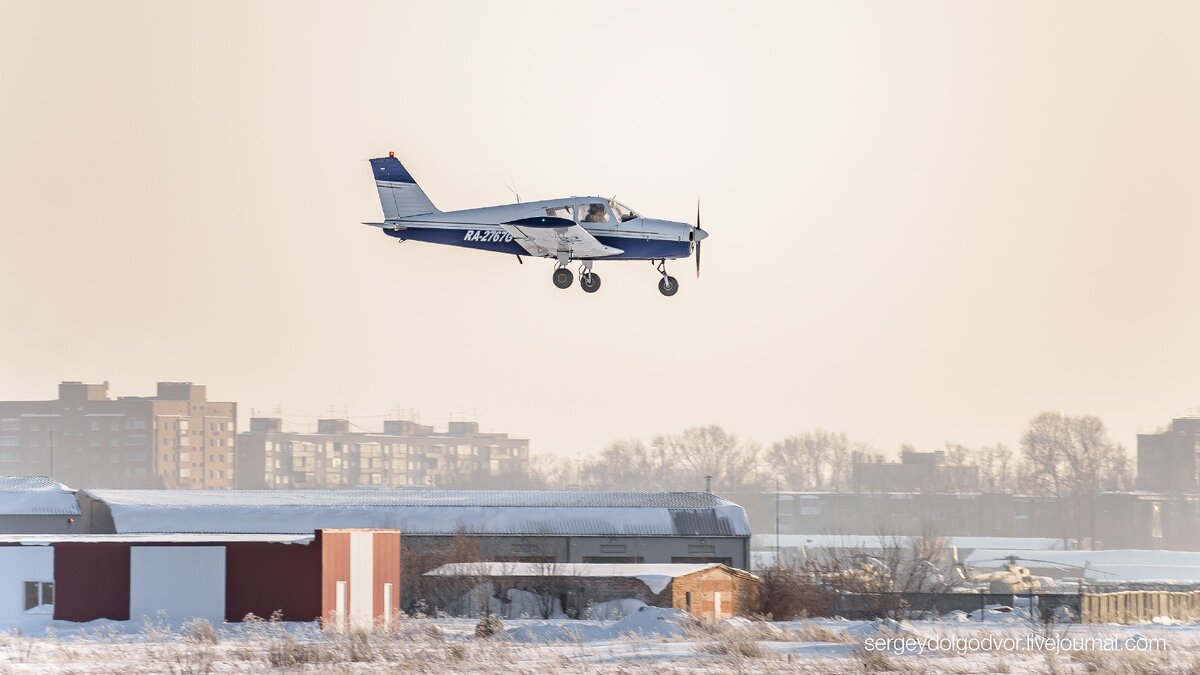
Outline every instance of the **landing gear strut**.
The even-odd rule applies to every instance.
[[[591,271],[592,261],[584,261],[580,267],[579,276],[579,283],[581,288],[588,293],[594,293],[600,288],[601,280],[599,275]]]
[[[675,295],[679,288],[679,284],[675,278],[667,274],[665,266],[665,259],[659,261],[656,266],[657,271],[662,275],[662,279],[659,281],[658,288],[661,294],[668,297]]]

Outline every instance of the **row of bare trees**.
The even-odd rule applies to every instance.
[[[574,462],[537,456],[524,486],[641,490],[694,490],[705,486],[705,478],[711,475],[714,489],[723,492],[786,490],[854,490],[854,465],[888,461],[884,453],[866,443],[850,440],[845,433],[820,429],[796,434],[764,447],[712,424],[654,436],[649,442],[634,438],[613,441],[592,458]],[[1110,489],[1123,489],[1132,485],[1126,450],[1111,440],[1102,421],[1092,416],[1075,417],[1049,411],[1035,417],[1021,436],[1019,453],[1002,444],[972,448],[959,444],[946,444],[942,449],[947,467],[968,467],[977,473],[976,489],[988,492],[1014,492],[1059,498]],[[914,448],[904,445],[896,456]]]
[[[796,434],[764,447],[712,424],[654,436],[648,441],[633,438],[615,441],[590,458],[578,461],[537,458],[523,485],[509,481],[508,486],[528,487],[639,490],[703,490],[707,476],[711,476],[714,491],[725,493],[834,490],[853,491],[866,489],[855,477],[857,466],[888,461],[884,453],[868,444],[850,439],[845,433],[819,429]],[[1126,449],[1111,439],[1101,419],[1093,416],[1073,416],[1047,411],[1033,418],[1021,435],[1017,450],[1001,444],[972,448],[957,443],[943,446],[944,467],[967,470],[944,472],[945,476],[969,476],[971,480],[960,483],[942,481],[937,487],[896,487],[901,490],[1009,492],[1049,498],[1054,504],[1063,538],[1095,537],[1097,495],[1102,491],[1128,489],[1133,483]],[[902,445],[896,457],[914,448]]]

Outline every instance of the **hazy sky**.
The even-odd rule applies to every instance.
[[[529,436],[535,452],[589,453],[612,439],[714,422],[763,443],[819,426],[879,445],[1015,442],[1028,419],[1044,409],[1100,415],[1127,447],[1140,425],[1159,425],[1200,403],[1200,6],[1195,3],[1015,2],[557,3],[9,3],[0,9],[0,399],[53,398],[58,380],[111,381],[113,395],[147,395],[159,379],[207,383],[211,397],[282,415],[303,425],[335,405],[369,429],[397,405],[439,425],[461,409],[488,428]],[[605,285],[595,296],[551,285],[552,263],[390,239],[358,222],[382,217],[367,159],[394,150],[440,209],[511,202],[510,180],[527,200],[575,194],[612,194],[650,216],[691,221],[700,194],[706,230],[703,277],[696,281],[690,259],[668,266],[683,286],[675,298],[660,297],[648,262],[596,263]]]

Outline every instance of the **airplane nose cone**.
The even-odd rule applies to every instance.
[[[694,233],[694,241],[700,241],[708,237],[708,233],[704,230],[699,228],[695,228]]]

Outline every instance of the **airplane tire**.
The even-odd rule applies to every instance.
[[[572,284],[573,280],[573,274],[568,268],[557,268],[553,274],[553,282],[555,286],[561,289],[569,288]]]
[[[676,294],[679,288],[679,284],[675,278],[670,276],[666,276],[660,280],[658,286],[660,293],[665,296],[672,296]]]
[[[594,273],[580,275],[580,286],[586,293],[594,293],[600,288],[601,280],[598,274]]]

